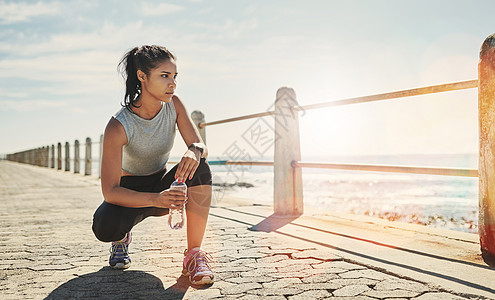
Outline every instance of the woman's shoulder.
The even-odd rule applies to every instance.
[[[115,138],[119,139],[124,138],[124,145],[126,142],[127,136],[124,127],[121,122],[118,121],[115,117],[111,117],[111,118],[107,124],[105,130],[104,136],[107,138],[115,139]]]
[[[173,95],[171,103],[174,107],[174,108],[178,115],[179,114],[183,112],[185,112],[185,107],[182,101],[179,96],[175,95]]]
[[[124,127],[121,122],[117,120],[114,116],[112,116],[106,126],[106,127],[105,131],[118,132],[124,130]]]
[[[117,119],[124,117],[127,114],[128,110],[128,108],[126,107],[122,107],[112,116]]]

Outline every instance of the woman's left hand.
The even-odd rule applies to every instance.
[[[175,176],[176,179],[181,182],[185,182],[188,179],[192,179],[195,172],[199,165],[201,157],[201,153],[199,151],[192,149],[188,149],[184,155],[179,163]]]

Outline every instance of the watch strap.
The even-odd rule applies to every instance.
[[[188,149],[194,148],[195,149],[199,150],[202,156],[204,152],[204,148],[201,144],[195,143],[191,143],[193,144],[189,145]]]

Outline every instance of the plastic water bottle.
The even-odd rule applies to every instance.
[[[183,227],[184,223],[184,207],[180,208],[172,209],[169,210],[169,216],[168,223],[171,229],[180,229]],[[171,184],[170,189],[171,190],[180,190],[184,192],[185,194],[187,191],[187,187],[185,183],[181,183],[176,180]]]

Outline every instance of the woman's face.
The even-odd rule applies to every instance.
[[[154,69],[152,69],[148,75],[138,71],[138,77],[141,82],[143,95],[144,97],[146,94],[163,102],[170,102],[174,93],[176,87],[177,67],[175,61],[171,59],[172,60],[166,60],[161,63]]]

